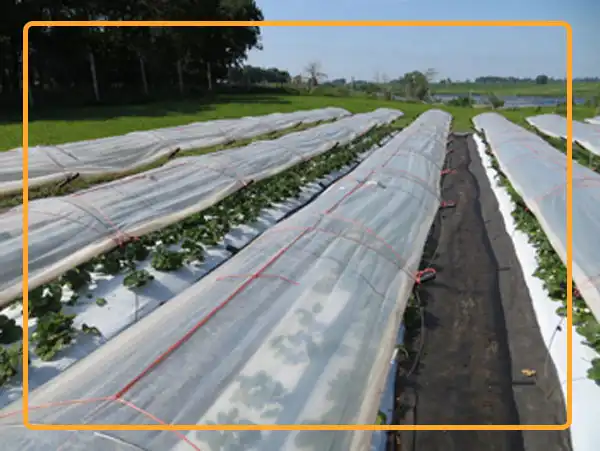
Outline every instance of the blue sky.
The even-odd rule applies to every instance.
[[[330,79],[341,77],[372,80],[377,72],[391,78],[396,78],[411,70],[437,69],[440,77],[456,79],[474,78],[479,75],[532,76],[542,73],[557,77],[565,77],[565,29],[551,27],[539,29],[522,27],[480,28],[390,28],[360,27],[320,28],[262,27],[263,51],[254,50],[249,53],[248,65],[273,66],[289,70],[292,75],[301,74],[309,61],[319,61]],[[328,0],[256,0],[267,20],[393,20],[563,20],[572,24],[574,36],[574,76],[600,76],[600,0]]]

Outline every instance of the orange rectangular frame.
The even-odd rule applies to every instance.
[[[569,23],[562,21],[282,21],[255,22],[245,21],[30,21],[23,28],[23,184],[23,425],[32,430],[65,430],[72,431],[93,430],[97,431],[118,430],[187,431],[196,430],[209,430],[213,431],[230,430],[284,430],[289,431],[312,430],[316,431],[337,430],[367,430],[376,431],[417,430],[566,430],[571,426],[572,420],[572,248],[572,80],[572,28]],[[441,27],[505,27],[512,26],[535,27],[563,27],[566,31],[567,103],[567,193],[567,333],[567,422],[561,425],[373,425],[369,424],[319,425],[238,425],[234,424],[212,425],[175,425],[171,424],[157,425],[77,424],[64,425],[54,424],[35,424],[29,422],[28,347],[28,119],[29,71],[28,32],[31,27],[63,27],[106,26],[122,27],[145,26],[159,27],[168,26],[174,27],[189,26],[268,26],[306,27],[325,26],[329,27],[350,26],[379,26],[394,27],[398,26]]]

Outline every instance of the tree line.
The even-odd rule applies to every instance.
[[[512,77],[490,76],[484,76],[475,78],[474,83],[481,84],[504,84],[533,83],[537,84],[560,83],[564,83],[567,79],[552,77],[544,74],[540,74],[535,77]],[[596,82],[600,81],[600,77],[583,77],[573,79],[574,82]]]
[[[269,84],[284,85],[292,82],[292,77],[288,71],[279,69],[274,67],[270,68],[263,68],[250,65],[244,65],[246,66],[231,67],[228,74],[227,80],[229,83],[248,86],[262,84]]]
[[[241,65],[250,49],[260,46],[260,28],[252,27],[60,27],[31,28],[29,34],[29,74],[30,102],[36,104],[73,101],[78,103],[82,101],[101,102],[112,96],[124,99],[150,97],[165,92],[186,92],[192,90],[212,90],[216,84]],[[20,99],[22,68],[22,28],[29,20],[152,20],[158,17],[165,20],[231,20],[260,21],[264,17],[254,0],[4,0],[0,4],[0,77],[0,101],[4,106]]]

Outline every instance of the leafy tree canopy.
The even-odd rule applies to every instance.
[[[94,98],[92,74],[94,70],[100,96],[105,92],[116,89],[147,94],[186,82],[186,86],[210,88],[214,82],[226,78],[230,67],[239,66],[246,58],[248,50],[260,46],[260,31],[258,25],[254,27],[173,27],[163,28],[135,27],[63,27],[31,28],[29,36],[30,68],[29,84],[34,98],[41,100],[70,93]],[[0,72],[0,98],[19,99],[21,89],[22,29],[25,23],[31,20],[151,20],[158,18],[169,20],[233,20],[260,21],[264,17],[254,0],[6,0],[0,3]]]

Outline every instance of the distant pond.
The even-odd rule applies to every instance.
[[[535,107],[554,106],[561,103],[565,103],[566,99],[567,98],[557,97],[525,96],[497,96],[505,101],[505,107]],[[451,100],[464,96],[468,96],[468,94],[458,95],[438,94],[433,97],[438,101],[446,103]],[[474,102],[478,104],[482,104],[487,103],[487,95],[472,94],[471,96]],[[585,99],[577,98],[573,100],[577,105],[581,105],[585,103]]]

